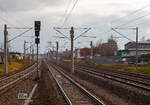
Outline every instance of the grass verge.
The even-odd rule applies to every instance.
[[[30,64],[30,62],[28,59],[25,64],[23,61],[24,60],[12,60],[8,62],[8,74],[19,70],[29,64]],[[4,64],[0,64],[0,74],[1,76],[4,75]]]
[[[134,73],[136,73],[136,66],[132,64],[127,64],[117,65],[105,64],[93,62],[92,64],[91,62],[91,65],[97,67],[101,67],[111,69],[122,71]],[[150,75],[150,64],[145,64],[141,65],[138,65],[138,72],[139,74]],[[83,60],[75,60],[75,63],[84,64],[88,64]],[[64,60],[64,62],[71,62],[71,60]]]

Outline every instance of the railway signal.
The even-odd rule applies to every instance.
[[[35,38],[35,43],[38,44],[40,43],[40,38]]]
[[[38,80],[40,79],[40,74],[38,66],[39,65],[38,62],[38,45],[40,42],[40,38],[38,38],[40,34],[40,32],[41,22],[39,21],[35,21],[34,27],[35,31],[35,33],[36,39],[35,37],[35,42],[37,45],[37,70],[35,79]]]
[[[35,29],[35,36],[39,37],[37,36],[39,36],[39,31],[36,31]]]
[[[35,27],[35,31],[40,31],[41,22],[39,21],[35,21],[35,25],[34,29]]]

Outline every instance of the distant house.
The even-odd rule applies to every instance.
[[[9,52],[9,58],[12,59],[18,59],[19,60],[23,58],[21,53],[15,52]]]
[[[65,51],[60,55],[64,58],[68,58],[66,59],[71,58],[71,51],[67,50]]]
[[[90,52],[90,48],[83,48],[79,49],[75,49],[74,54],[75,52],[75,58],[80,59],[88,57],[91,55]]]

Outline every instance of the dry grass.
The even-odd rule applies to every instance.
[[[81,60],[77,59],[79,60],[74,60],[75,63],[85,64],[86,62],[83,60]],[[64,60],[64,62],[67,62],[65,63],[70,62],[71,62],[71,60]]]
[[[8,64],[8,73],[11,73],[19,70],[24,67],[24,66],[29,64],[30,62],[31,61],[26,61],[25,65],[23,61],[24,60],[11,60]],[[4,74],[4,70],[3,72],[4,68],[4,66],[2,63],[0,66],[0,75],[3,75]]]
[[[117,65],[105,64],[97,63],[93,62],[92,65],[96,67],[100,67],[112,69],[122,71],[134,73],[136,73],[136,69],[135,65],[131,64],[127,64]],[[146,64],[142,65],[138,65],[138,73],[141,74],[150,75],[150,64]],[[85,64],[87,63],[83,60],[75,60],[75,63],[84,64]],[[71,62],[71,60],[64,60],[64,62],[65,62],[68,63],[66,62]]]
[[[94,66],[99,67],[110,68],[111,69],[123,71],[129,72],[136,73],[136,69],[135,65],[124,64],[122,65],[115,65],[105,64],[93,63]],[[143,74],[150,75],[150,64],[146,64],[148,65],[138,65],[138,73]]]
[[[69,60],[66,59],[62,61],[66,62],[71,62],[71,60],[70,60]]]

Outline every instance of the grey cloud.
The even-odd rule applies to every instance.
[[[106,40],[111,34],[112,33],[102,34],[100,34],[107,31],[110,30],[111,27],[108,25],[114,20],[118,20],[112,23],[112,24],[114,27],[127,22],[133,18],[136,18],[140,16],[138,14],[131,17],[129,17],[123,18],[118,21],[119,17],[119,13],[108,16],[100,16],[96,14],[88,14],[88,12],[87,10],[87,14],[83,14],[70,17],[70,18],[67,25],[65,27],[73,26],[78,27],[90,27],[93,29],[86,34],[90,36],[92,35],[95,36],[96,34],[97,38],[98,39],[91,39],[94,40],[101,40],[99,39]],[[3,8],[9,8],[6,10],[11,11],[25,11],[38,8],[38,7],[43,6],[56,6],[63,5],[63,0],[21,0],[0,0],[0,7]],[[52,40],[52,36],[56,35],[56,32],[49,28],[55,26],[61,15],[57,13],[51,13],[49,14],[45,14],[41,16],[40,15],[37,17],[42,17],[40,18],[42,21],[42,28],[40,38],[41,36],[41,47],[42,53],[48,41],[55,41],[57,40]],[[138,26],[134,24],[142,23],[146,23],[144,24],[137,25],[142,28],[148,28],[145,30],[146,32],[149,27],[148,22],[149,24],[149,18],[144,18],[140,20],[139,20],[134,23],[127,25],[126,27],[128,27],[131,25],[134,27],[134,26]],[[34,13],[32,14],[21,12],[22,18],[21,20],[25,20],[20,22],[22,22],[26,24],[30,24],[34,19],[32,15],[34,15]],[[118,44],[119,42],[120,46],[123,46],[128,40],[127,41],[123,39],[118,39]],[[123,34],[128,35],[129,38],[134,39],[134,31],[132,34],[127,34],[126,30],[125,32],[124,30]],[[23,44],[23,42],[21,47],[20,45],[22,44],[15,44],[17,47],[13,48],[19,51],[19,49],[17,48],[22,48]],[[19,16],[20,16],[20,13],[14,13],[16,18]],[[131,12],[131,11],[122,11],[126,14],[132,13]],[[68,36],[69,32],[70,31],[65,31]],[[119,35],[115,33],[112,35],[116,35],[119,36]],[[14,42],[14,43],[18,41],[19,42],[20,41],[19,39]],[[2,30],[1,35],[3,35],[3,31]],[[88,39],[83,39],[84,42],[84,40],[86,41]],[[143,34],[140,34],[141,36],[142,38]],[[146,40],[148,37],[150,36],[146,36]],[[142,14],[140,14],[141,15],[145,14],[145,12]],[[130,33],[132,31],[128,32]],[[62,44],[64,43],[63,41]]]
[[[38,8],[42,6],[42,7],[45,6],[53,6],[62,5],[64,0],[0,0],[0,11],[2,11],[7,12],[5,11],[9,12],[12,11],[10,12],[14,11],[12,12],[19,11],[25,11],[34,9]]]

